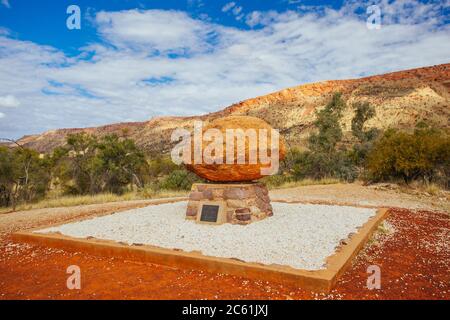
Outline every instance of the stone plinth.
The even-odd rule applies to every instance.
[[[225,222],[235,224],[248,224],[252,222],[260,220],[273,215],[267,188],[263,183],[227,184],[197,183],[192,185],[187,208],[186,215],[186,219],[198,220],[198,217],[201,213],[202,204],[216,202],[220,202],[224,207],[226,214]]]

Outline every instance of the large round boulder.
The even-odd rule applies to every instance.
[[[269,174],[268,172],[260,169],[266,168],[267,171],[276,157],[277,150],[278,152],[278,163],[285,157],[285,146],[282,138],[278,134],[274,134],[273,129],[269,124],[259,118],[246,116],[231,116],[216,119],[204,126],[202,132],[202,137],[208,136],[207,132],[212,132],[209,129],[219,129],[212,131],[213,134],[222,133],[223,141],[218,140],[222,144],[223,154],[216,154],[213,152],[209,152],[215,163],[206,164],[204,156],[202,163],[194,164],[194,142],[192,142],[192,159],[191,164],[186,164],[187,168],[202,178],[212,181],[225,182],[252,181]],[[234,163],[227,163],[226,152],[227,152],[227,129],[234,129],[233,133],[241,132],[241,141],[245,141],[245,159],[244,163],[237,163],[238,151],[241,156],[243,148],[239,144],[237,138],[233,139],[235,142],[228,147],[234,154]],[[210,137],[209,141],[203,141],[202,146],[202,155],[206,147],[211,151],[211,141],[217,141]],[[275,143],[272,148],[272,138],[278,138],[278,149]],[[252,159],[250,157],[251,152],[257,156]],[[215,161],[222,157],[222,163]],[[268,150],[264,151],[263,145],[266,145]],[[278,165],[274,168],[278,171]],[[252,135],[252,132],[257,133]],[[277,173],[272,171],[272,174]]]

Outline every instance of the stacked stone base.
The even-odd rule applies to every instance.
[[[192,186],[186,213],[186,218],[196,220],[201,213],[201,204],[205,202],[219,201],[223,203],[226,214],[226,222],[233,224],[248,224],[252,222],[258,221],[273,215],[272,206],[271,206],[267,188],[264,184],[260,183],[232,184],[197,183]]]

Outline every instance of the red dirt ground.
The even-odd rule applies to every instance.
[[[393,228],[394,232],[378,232],[340,279],[334,290],[329,294],[319,294],[303,290],[298,287],[253,280],[227,275],[188,270],[181,270],[150,264],[145,264],[108,257],[94,256],[79,252],[72,252],[13,242],[8,236],[2,239],[0,245],[0,299],[445,299],[450,300],[450,219],[446,213],[392,209],[386,223]],[[81,290],[69,290],[66,286],[67,275],[66,268],[70,265],[78,265],[81,269]],[[368,290],[366,286],[368,265],[379,265],[381,269],[381,290]]]

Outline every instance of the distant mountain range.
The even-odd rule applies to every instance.
[[[173,145],[170,141],[171,131],[181,127],[192,129],[194,120],[209,121],[216,118],[231,115],[248,115],[263,119],[279,130],[289,146],[302,146],[313,127],[312,123],[315,118],[315,111],[324,107],[334,92],[341,92],[347,103],[347,108],[344,112],[342,124],[345,132],[350,131],[353,114],[352,103],[358,101],[367,101],[375,107],[376,116],[366,124],[370,127],[385,129],[392,127],[406,129],[413,128],[418,121],[424,120],[436,127],[448,127],[450,116],[450,64],[445,64],[396,72],[357,79],[345,80],[334,80],[301,85],[247,100],[234,104],[220,111],[199,116],[185,117],[159,117],[143,122],[127,122],[89,128],[59,129],[22,137],[18,142],[23,145],[43,153],[49,152],[55,147],[64,145],[66,136],[71,133],[85,132],[99,136],[114,133],[132,138],[142,148],[152,154],[168,153]]]

